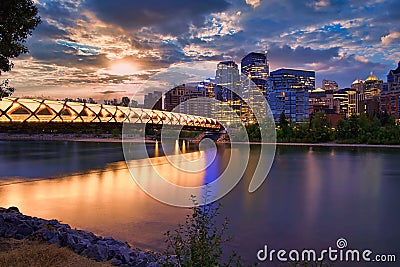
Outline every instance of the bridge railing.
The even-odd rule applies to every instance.
[[[146,109],[107,105],[84,103],[35,99],[13,98],[9,97],[0,99],[0,122],[68,122],[73,123],[77,122],[94,123],[105,123],[109,122],[128,123],[134,123],[179,126],[218,129],[221,127],[217,120],[210,118],[186,114]]]

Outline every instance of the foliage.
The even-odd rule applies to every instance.
[[[0,99],[4,97],[6,97],[11,96],[15,89],[14,87],[9,86],[9,80],[7,79],[0,83]]]
[[[346,120],[340,119],[335,129],[333,128],[324,113],[315,113],[312,117],[309,125],[303,124],[296,124],[291,126],[287,124],[281,115],[280,121],[277,130],[277,142],[309,142],[313,143],[324,142],[351,143],[362,144],[400,144],[400,127],[396,125],[394,117],[390,116],[386,113],[378,114],[378,116],[373,116],[369,117],[364,113],[359,116],[352,116]]]
[[[279,124],[278,124],[281,128],[288,127],[289,127],[289,122],[286,117],[284,111],[282,111],[281,115],[280,113]]]
[[[33,29],[41,22],[37,8],[32,0],[1,0],[0,3],[0,73],[9,71],[13,68],[13,64],[9,59],[15,58],[24,53],[28,53],[28,49],[24,44],[28,36],[32,34]]]
[[[192,196],[193,206],[191,215],[187,215],[185,223],[179,225],[177,229],[172,233],[169,231],[165,234],[166,238],[167,248],[165,252],[166,260],[162,266],[179,266],[184,267],[195,266],[242,266],[241,262],[241,258],[234,253],[229,257],[228,261],[224,263],[222,259],[223,255],[222,245],[230,240],[230,237],[225,237],[228,225],[227,217],[219,228],[217,219],[221,205],[213,203],[199,206],[194,196]],[[206,203],[207,196],[204,198]]]
[[[310,129],[312,132],[312,138],[311,138],[313,142],[324,142],[333,141],[334,137],[332,133],[331,127],[331,123],[328,120],[326,114],[319,112],[321,113],[316,113],[312,115]]]

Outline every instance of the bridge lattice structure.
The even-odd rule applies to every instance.
[[[220,123],[215,119],[192,115],[172,112],[119,106],[75,102],[57,101],[51,100],[16,98],[8,97],[0,99],[0,123],[15,122],[38,122],[49,123],[53,122],[84,123],[107,123],[111,122],[118,123],[136,123],[158,125],[163,125],[211,129],[219,130],[221,127]]]

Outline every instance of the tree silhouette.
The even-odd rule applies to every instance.
[[[28,49],[24,44],[28,36],[31,35],[33,30],[41,21],[38,15],[38,9],[31,0],[1,0],[0,3],[0,73],[12,70],[13,65],[10,59],[18,57],[20,54],[27,53]]]
[[[27,38],[41,21],[38,15],[38,9],[31,0],[1,0],[0,3],[0,75],[4,72],[10,71],[14,66],[11,59],[18,57],[20,55],[29,51],[25,44]],[[0,85],[0,97],[8,96],[12,94],[15,88],[9,86],[9,81],[5,79]]]

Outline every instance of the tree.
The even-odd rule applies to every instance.
[[[285,113],[283,110],[281,114],[280,113],[279,122],[279,126],[281,127],[285,127],[289,126],[289,123],[285,115]]]
[[[14,91],[16,89],[13,87],[9,86],[9,80],[7,79],[0,83],[0,101],[1,99],[1,98],[10,96]]]
[[[311,127],[310,127],[313,133],[313,137],[315,142],[321,142],[330,141],[329,128],[330,130],[331,126],[325,113],[321,112],[316,112],[318,113],[314,113],[311,119]]]
[[[0,73],[9,71],[13,68],[13,64],[9,59],[15,58],[24,53],[27,53],[29,50],[24,44],[27,38],[41,21],[38,15],[38,9],[31,0],[1,0],[0,3]]]
[[[125,96],[126,97],[122,97],[122,106],[128,107],[130,103],[130,99],[129,98]]]

